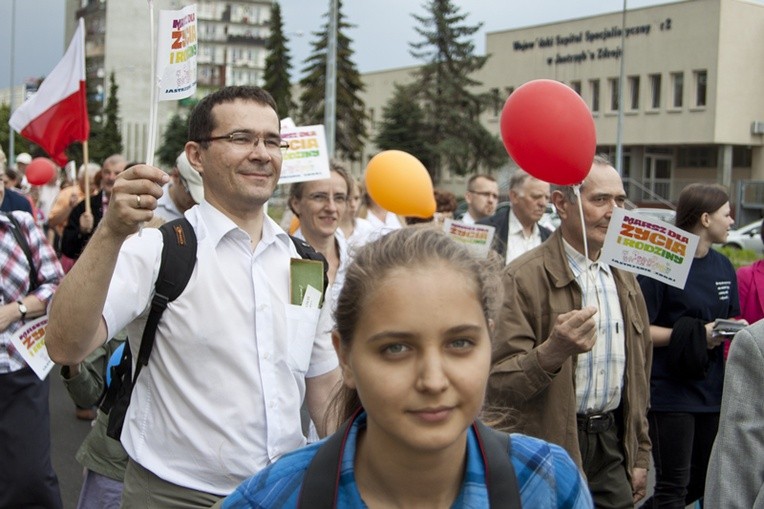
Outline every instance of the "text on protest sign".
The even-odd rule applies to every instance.
[[[612,215],[601,256],[601,260],[614,267],[650,277],[679,288],[684,288],[698,243],[697,236],[662,221],[643,216],[636,212],[615,208]]]
[[[197,30],[196,5],[194,4],[179,10],[160,10],[158,34],[157,57],[157,67],[156,71],[159,82],[159,89],[158,100],[175,100],[185,98],[195,94],[197,82],[196,76],[198,47]]]

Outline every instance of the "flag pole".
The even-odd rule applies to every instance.
[[[156,53],[155,28],[154,11],[153,0],[148,0],[150,19],[150,53],[151,51],[150,62],[151,67],[150,80],[150,112],[147,147],[146,162],[147,165],[153,166],[154,160],[156,129],[158,111],[157,90]]]
[[[83,156],[84,178],[85,210],[87,214],[91,214],[90,191],[90,174],[88,166],[89,162],[89,149],[88,140],[82,141],[83,152]]]

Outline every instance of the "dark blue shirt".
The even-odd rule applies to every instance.
[[[6,188],[2,202],[0,205],[0,210],[4,212],[9,212],[17,210],[27,212],[31,215],[33,213],[31,204],[27,198],[18,192],[8,188]]]
[[[651,324],[672,329],[675,322],[681,317],[689,317],[711,322],[718,318],[730,318],[739,315],[739,302],[736,276],[733,266],[725,256],[712,249],[706,256],[694,259],[684,289],[680,289],[641,275],[638,278],[645,300]],[[724,373],[723,344],[708,352],[710,362],[705,380],[682,380],[672,375],[666,360],[666,347],[655,347],[651,379],[651,411],[697,412],[720,412]]]

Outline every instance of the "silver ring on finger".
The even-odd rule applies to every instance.
[[[136,207],[139,209],[141,209],[141,197],[140,195],[136,195]]]

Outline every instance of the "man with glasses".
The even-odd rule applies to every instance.
[[[208,507],[231,491],[246,478],[307,441],[301,431],[300,408],[304,400],[320,435],[326,434],[324,414],[330,396],[340,376],[330,337],[331,290],[322,308],[290,304],[290,259],[300,257],[289,236],[265,214],[264,206],[276,187],[287,144],[281,138],[276,105],[270,94],[256,86],[224,87],[202,99],[191,113],[185,153],[192,167],[203,176],[204,200],[186,214],[198,241],[195,266],[187,287],[167,308],[159,323],[153,351],[134,388],[120,439],[129,455],[122,507]],[[136,236],[141,224],[150,220],[169,176],[160,169],[139,164],[126,170],[115,185],[111,205],[81,258],[52,302],[46,341],[51,358],[62,364],[78,363],[115,332],[126,326],[131,350],[137,353],[161,258],[162,234],[148,227]]]
[[[163,194],[158,200],[155,215],[165,221],[170,221],[182,217],[185,212],[193,206],[202,202],[204,198],[204,192],[201,175],[191,166],[184,151],[178,157],[170,175],[170,182],[163,187]]]
[[[523,170],[518,168],[512,175],[509,182],[510,194],[510,207],[500,207],[493,216],[479,221],[480,224],[490,225],[496,227],[492,248],[509,263],[522,254],[538,246],[550,236],[552,231],[538,223],[546,210],[550,197],[550,185],[546,182],[536,179]]]
[[[497,206],[499,195],[499,191],[497,182],[492,176],[483,174],[475,174],[468,181],[465,199],[468,205],[467,212],[461,217],[460,221],[467,224],[475,224],[476,221],[489,217],[494,214]]]

